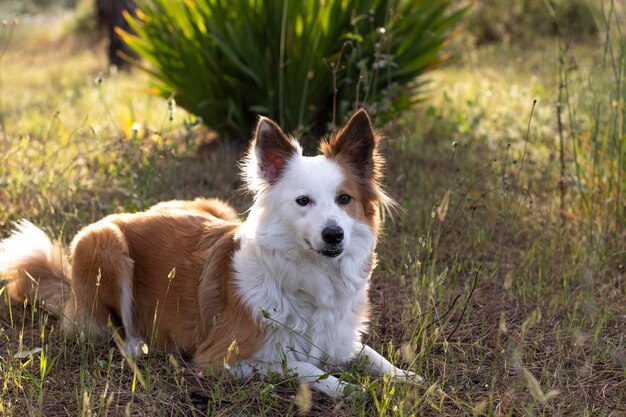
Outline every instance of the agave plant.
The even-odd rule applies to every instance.
[[[246,137],[259,114],[270,116],[290,131],[323,131],[329,126],[339,122],[356,107],[367,107],[374,116],[386,119],[407,108],[420,98],[421,74],[447,60],[441,52],[463,10],[452,6],[453,0],[321,0],[317,1],[261,0],[139,0],[136,17],[126,16],[135,34],[120,31],[123,38],[145,61],[137,64],[150,73],[154,91],[163,96],[175,95],[178,105],[201,117],[208,126],[229,137]]]

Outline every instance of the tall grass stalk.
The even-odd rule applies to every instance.
[[[609,198],[614,199],[613,208],[616,222],[626,225],[626,206],[623,201],[622,190],[626,187],[624,181],[626,142],[626,85],[625,81],[626,71],[626,38],[623,25],[623,20],[626,16],[626,8],[624,4],[616,5],[614,0],[610,0],[607,10],[603,7],[603,18],[606,34],[603,64],[612,74],[613,89],[608,107],[610,126],[608,138],[603,147],[608,161],[608,170],[607,175]],[[594,167],[594,172],[599,167]],[[599,143],[595,139],[594,144]],[[602,6],[606,6],[605,1]]]
[[[626,201],[623,195],[626,188],[626,37],[623,20],[626,16],[626,8],[613,0],[604,0],[602,4],[601,17],[604,33],[602,60],[588,77],[580,73],[577,63],[567,46],[563,47],[561,54],[560,77],[560,87],[561,104],[566,112],[570,141],[570,147],[574,171],[572,175],[575,187],[580,199],[580,209],[592,222],[600,233],[613,233],[626,226]]]
[[[564,90],[567,85],[567,69],[565,68],[566,54],[567,48],[559,55],[558,96],[555,104],[556,108],[556,112],[559,144],[558,142],[559,154],[559,194],[561,225],[564,225],[565,221],[565,210],[566,180],[565,144],[563,116],[564,100]],[[560,42],[559,43],[559,49],[561,49]]]
[[[589,219],[589,242],[619,233],[626,224],[626,201],[623,195],[626,184],[626,81],[626,39],[622,20],[626,17],[626,8],[612,0],[603,0],[599,17],[604,32],[602,58],[595,65],[589,74],[583,73],[571,48],[571,39],[566,39],[565,31],[560,30],[559,44],[558,93],[556,109],[560,172],[560,212],[563,224],[568,217],[579,216]],[[565,197],[568,189],[575,193],[568,208]],[[571,173],[566,172],[571,165]]]

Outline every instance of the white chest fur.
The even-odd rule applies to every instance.
[[[337,259],[328,259],[318,254],[313,254],[293,259],[281,251],[262,247],[252,239],[242,238],[240,250],[235,254],[234,261],[235,277],[241,296],[266,334],[265,340],[255,359],[267,361],[295,360],[308,362],[318,366],[343,363],[352,357],[360,346],[360,335],[366,325],[367,291],[374,238],[372,235],[358,250],[349,252]]]

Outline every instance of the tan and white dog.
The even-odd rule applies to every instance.
[[[367,112],[357,111],[342,130],[321,143],[321,155],[305,158],[297,141],[286,136],[275,122],[261,117],[244,168],[244,177],[255,198],[247,219],[242,223],[233,209],[222,201],[211,199],[163,202],[141,213],[111,215],[82,229],[71,243],[71,268],[60,246],[27,220],[20,222],[12,235],[0,243],[0,279],[8,281],[7,288],[14,300],[35,299],[63,318],[64,329],[106,339],[111,322],[124,336],[126,351],[138,355],[145,343],[156,349],[190,354],[194,362],[239,377],[276,372],[294,373],[318,390],[335,397],[343,395],[348,384],[321,369],[357,362],[376,374],[391,375],[398,379],[422,379],[412,372],[400,370],[360,340],[368,320],[368,281],[374,266],[380,207],[392,203],[380,186],[383,160],[378,152],[378,139],[372,130]]]

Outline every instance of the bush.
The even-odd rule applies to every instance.
[[[247,137],[259,113],[271,117],[289,131],[322,133],[331,124],[339,124],[346,114],[358,107],[365,107],[378,118],[387,119],[417,102],[423,81],[418,79],[423,73],[445,61],[442,49],[463,9],[452,7],[453,0],[333,0],[317,1],[199,0],[194,2],[182,0],[142,0],[136,18],[127,17],[137,35],[123,33],[124,39],[148,64],[139,64],[151,74],[154,91],[163,96],[175,94],[178,105],[203,118],[203,122],[220,133],[236,137]]]

